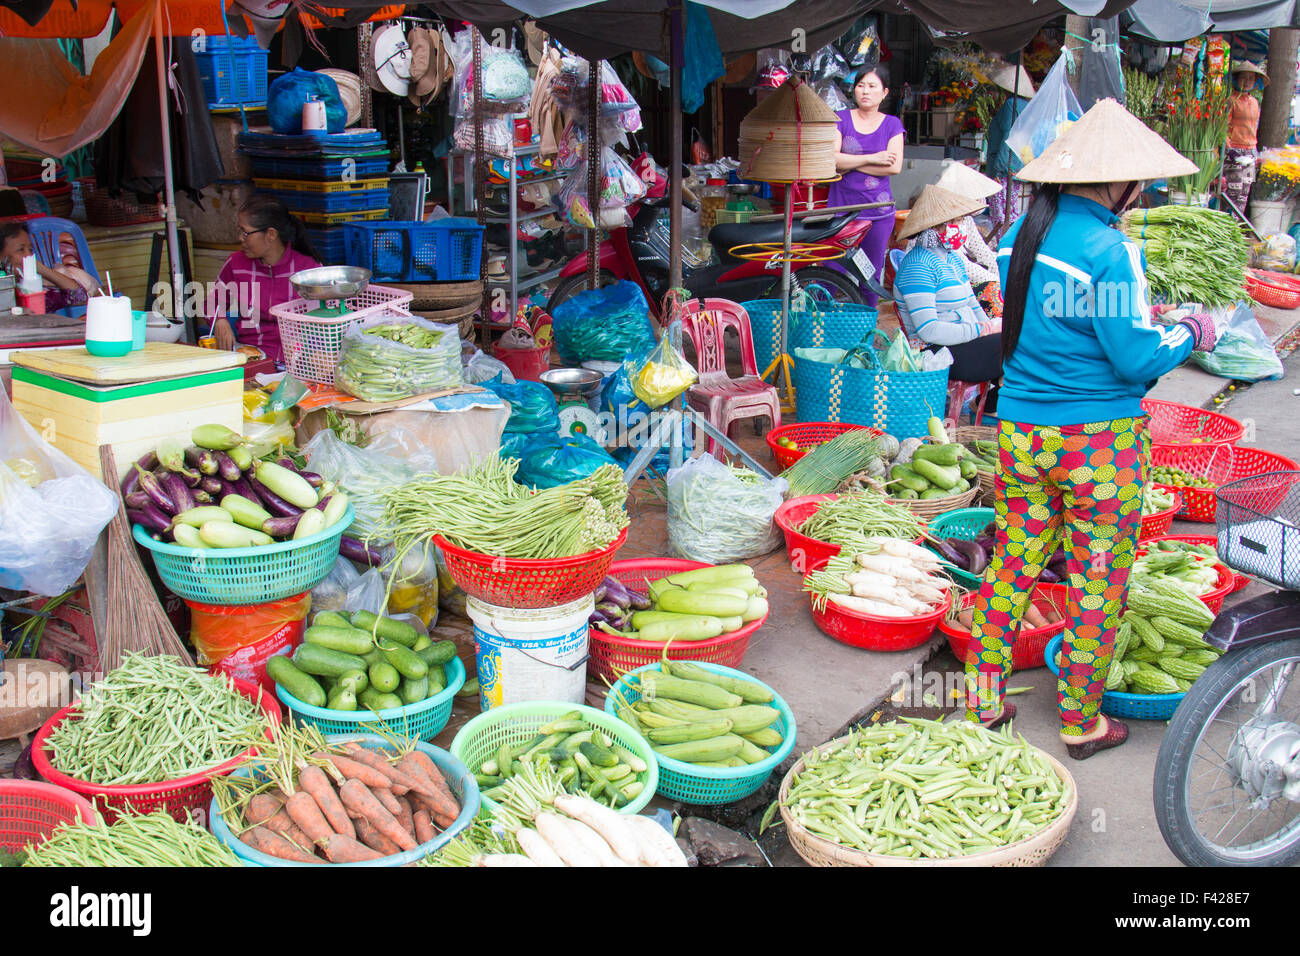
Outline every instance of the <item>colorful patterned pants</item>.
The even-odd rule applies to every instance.
[[[997,177],[997,181],[1004,187],[989,197],[989,221],[995,227],[1009,225],[1019,218],[1023,184],[1013,177]],[[1009,206],[1007,201],[1008,197],[1006,187],[1009,178],[1010,183]]]
[[[996,547],[974,607],[972,638],[966,658],[967,714],[971,720],[991,719],[1001,712],[1005,683],[1012,670],[1012,647],[1033,585],[1059,541],[1066,550],[1069,575],[1067,617],[1063,648],[1064,666],[1056,686],[1064,735],[1084,735],[1095,728],[1140,527],[1143,473],[1148,438],[1145,417],[1063,427],[1033,426],[1003,420],[1000,424],[1000,473],[996,480]]]

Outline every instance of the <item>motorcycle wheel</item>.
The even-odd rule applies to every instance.
[[[570,299],[580,292],[585,291],[587,275],[585,271],[580,274],[567,277],[560,280],[546,305],[546,312],[552,314],[557,306]],[[600,288],[611,285],[618,280],[613,273],[607,270],[600,270],[599,275]]]
[[[1300,805],[1279,794],[1260,806],[1250,777],[1269,764],[1261,752],[1267,747],[1269,757],[1283,760],[1300,742],[1300,680],[1294,680],[1300,660],[1300,638],[1232,651],[1208,667],[1192,685],[1169,723],[1156,762],[1153,788],[1156,819],[1168,847],[1188,866],[1286,866],[1300,860]],[[1261,706],[1275,696],[1277,700],[1272,714],[1261,714]]]
[[[799,270],[791,276],[815,299],[825,302],[865,305],[865,298],[855,281],[849,277],[829,268],[812,267]],[[771,298],[780,298],[781,291],[779,278],[767,295]]]

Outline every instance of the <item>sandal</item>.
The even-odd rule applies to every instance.
[[[1100,738],[1076,744],[1066,744],[1066,748],[1070,757],[1076,760],[1084,760],[1101,750],[1116,747],[1125,742],[1129,733],[1127,725],[1107,717],[1100,718],[1106,722],[1106,732]]]
[[[1010,703],[1004,703],[1002,712],[997,717],[990,721],[981,721],[980,725],[986,729],[995,729],[1004,725],[1016,717],[1016,708],[1014,704]]]

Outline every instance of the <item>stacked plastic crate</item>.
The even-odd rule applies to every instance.
[[[306,223],[309,238],[324,264],[346,263],[344,224],[386,219],[389,202],[389,152],[383,136],[374,130],[353,130],[338,134],[309,133],[297,136],[276,134],[263,130],[254,130],[239,134],[240,149],[252,162],[256,191],[275,195]]]

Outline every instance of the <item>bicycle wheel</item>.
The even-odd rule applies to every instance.
[[[1300,678],[1300,638],[1245,648],[1225,655],[1197,679],[1171,719],[1156,762],[1153,791],[1156,817],[1165,841],[1183,863],[1193,866],[1283,866],[1300,860]]]

